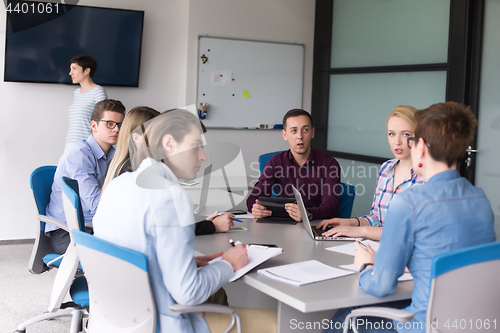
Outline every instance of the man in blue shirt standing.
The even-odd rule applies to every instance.
[[[83,140],[74,144],[60,159],[55,174],[49,203],[46,209],[47,215],[63,222],[66,222],[62,199],[61,180],[63,176],[78,180],[81,202],[86,226],[91,224],[100,198],[102,186],[111,160],[115,152],[113,145],[117,142],[118,135],[125,113],[125,108],[121,102],[117,100],[107,99],[96,103],[91,116],[91,127],[92,133],[87,140]],[[51,239],[51,244],[55,253],[64,254],[70,242],[70,238],[68,232],[53,225],[46,223],[45,232]]]

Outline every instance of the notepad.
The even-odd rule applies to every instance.
[[[399,277],[398,280],[400,282],[406,281],[413,280],[413,275],[412,277],[411,273],[405,273]],[[350,265],[340,265],[341,268],[358,272],[358,271],[357,267],[353,264],[348,264]]]
[[[348,244],[326,248],[326,250],[345,254],[355,256],[356,247],[355,247],[354,243],[349,243],[351,244]],[[362,243],[366,245],[369,244],[372,249],[376,252],[378,251],[379,247],[379,243],[371,240],[363,240]]]
[[[229,281],[231,282],[235,281],[254,268],[266,261],[282,253],[282,248],[277,247],[271,248],[248,246],[247,245],[248,262],[245,266],[235,271],[233,278]],[[223,258],[221,256],[210,261],[209,264],[214,262],[219,261]]]
[[[344,276],[354,274],[354,272],[352,271],[331,267],[316,260],[307,261],[258,270],[258,274],[287,283],[297,286],[300,286]]]

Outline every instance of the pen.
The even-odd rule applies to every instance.
[[[229,243],[230,243],[233,248],[235,245],[234,241],[231,239],[229,239]]]
[[[242,223],[243,223],[243,221],[232,217],[230,219],[234,221],[236,221]],[[219,213],[216,215],[220,216],[225,215],[223,213]]]
[[[358,240],[358,241],[362,247],[366,250],[367,249],[365,244]]]

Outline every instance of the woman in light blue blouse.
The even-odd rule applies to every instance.
[[[406,266],[414,277],[414,290],[412,294],[411,303],[399,302],[386,303],[381,306],[402,308],[415,314],[412,321],[406,324],[373,318],[364,318],[357,327],[360,332],[370,332],[368,322],[379,328],[373,332],[425,332],[432,258],[436,255],[458,249],[495,241],[496,237],[493,226],[494,219],[490,203],[482,189],[476,188],[457,172],[457,164],[462,160],[469,142],[472,140],[477,121],[470,108],[454,102],[447,102],[433,105],[416,113],[417,124],[414,137],[408,137],[408,142],[415,172],[423,176],[427,181],[425,185],[411,187],[393,199],[388,211],[380,244],[380,248],[376,256],[369,244],[365,250],[358,242],[354,263],[360,271],[358,283],[365,292],[378,297],[383,297],[395,292],[398,277],[402,275]],[[342,332],[336,329],[351,309],[343,309],[336,312],[330,329],[324,332]]]

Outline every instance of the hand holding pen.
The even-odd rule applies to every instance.
[[[232,226],[234,226],[234,221],[237,219],[234,219],[234,214],[228,213],[221,213],[217,212],[206,218],[207,220],[212,222],[215,226],[216,232],[225,232],[229,231]],[[236,220],[239,221],[241,220]]]
[[[355,266],[359,269],[365,263],[374,263],[375,253],[369,244],[365,244],[359,241],[355,241],[354,244],[356,248],[356,251],[354,261]]]
[[[248,263],[248,259],[247,250],[245,245],[240,243],[236,245],[232,239],[230,239],[229,242],[231,244],[231,248],[229,250],[225,251],[222,257],[222,260],[226,260],[228,262],[232,265],[234,271],[235,271],[243,267]]]

